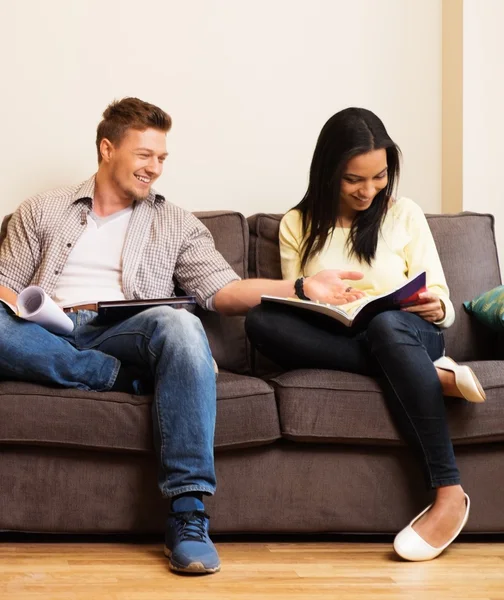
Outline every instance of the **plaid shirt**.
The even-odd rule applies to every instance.
[[[210,232],[194,215],[166,201],[164,197],[152,191],[147,199],[135,204],[122,253],[122,287],[126,299],[164,298],[173,295],[176,282],[188,294],[195,296],[199,305],[207,307],[216,292],[232,281],[240,279],[216,249]],[[0,284],[19,294],[27,285],[40,285],[50,297],[72,249],[87,225],[87,213],[92,209],[95,181],[94,176],[82,184],[61,188],[34,196],[23,202],[10,220],[6,238],[0,248]]]

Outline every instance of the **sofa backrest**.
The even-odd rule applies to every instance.
[[[445,331],[446,348],[447,354],[460,361],[490,358],[495,353],[496,337],[492,332],[479,324],[465,312],[462,303],[473,298],[479,294],[501,284],[501,279],[494,232],[494,219],[492,215],[471,213],[462,213],[453,215],[426,215],[442,262],[456,314],[456,320],[454,325]],[[248,218],[250,233],[249,270],[250,277],[281,278],[280,258],[278,244],[278,235],[279,225],[282,215],[262,213]]]
[[[246,336],[243,323],[245,317],[227,317],[197,309],[197,314],[201,319],[205,328],[213,355],[220,368],[233,371],[237,373],[250,373],[249,345]],[[237,212],[229,211],[215,211],[194,213],[205,225],[213,235],[216,247],[240,277],[247,278],[249,238],[248,226],[245,217]],[[7,215],[3,220],[0,231],[0,246],[6,236],[8,222],[11,215]]]
[[[250,348],[244,328],[244,317],[239,316],[231,317],[198,309],[197,313],[201,319],[205,328],[213,355],[220,368],[243,374],[250,372]],[[193,213],[204,223],[213,236],[217,250],[221,253],[235,271],[242,279],[248,277],[249,232],[247,221],[242,214],[231,211],[218,211],[214,212],[197,212]]]

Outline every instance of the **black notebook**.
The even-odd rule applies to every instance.
[[[169,306],[175,308],[190,308],[195,306],[196,300],[194,296],[180,296],[160,299],[128,300],[120,301],[106,301],[98,302],[98,319],[103,323],[112,323],[122,321],[147,309],[160,306]]]

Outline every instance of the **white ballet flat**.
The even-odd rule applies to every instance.
[[[455,375],[455,382],[458,389],[462,396],[469,402],[480,403],[486,401],[486,394],[472,369],[467,366],[463,366],[458,364],[450,358],[446,356],[442,356],[434,362],[434,366],[445,370],[452,371]]]
[[[438,556],[458,537],[465,525],[469,517],[470,503],[469,495],[465,494],[466,504],[466,509],[464,517],[458,529],[454,535],[447,543],[440,547],[436,548],[427,543],[412,527],[432,506],[431,504],[411,521],[409,525],[402,530],[396,535],[393,546],[396,553],[403,558],[410,561],[426,561],[434,559]]]

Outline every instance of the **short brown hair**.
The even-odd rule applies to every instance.
[[[170,130],[172,122],[171,118],[168,114],[158,107],[154,105],[133,97],[126,97],[121,100],[112,102],[104,111],[102,120],[99,124],[97,130],[96,144],[98,156],[98,162],[101,162],[100,144],[102,139],[106,138],[116,146],[120,143],[128,129],[134,129],[142,131],[148,128],[152,128],[157,129],[166,133]]]

